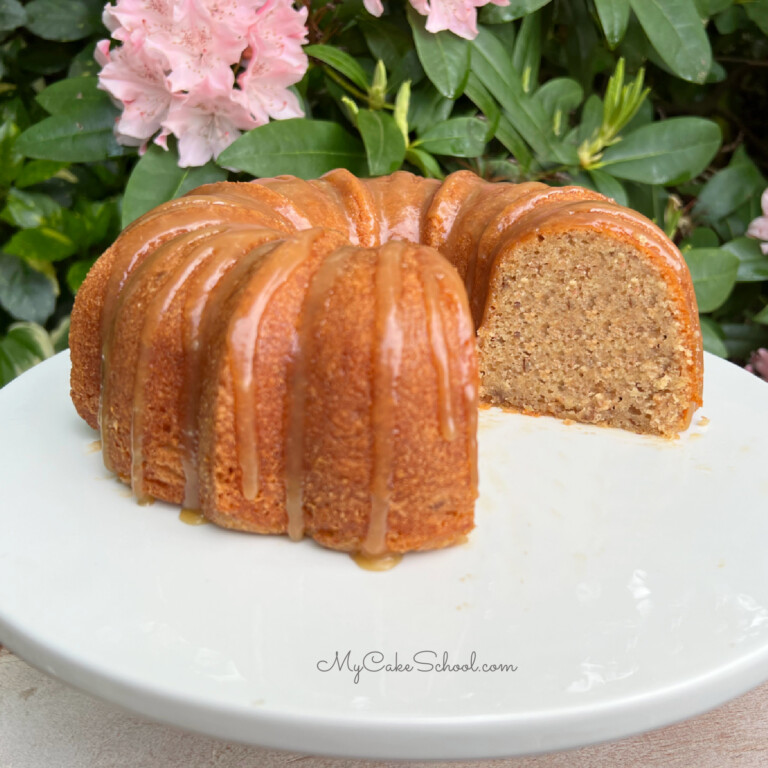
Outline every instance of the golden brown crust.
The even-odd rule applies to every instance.
[[[72,359],[71,389],[72,399],[79,414],[94,428],[98,428],[99,397],[101,386],[101,360],[106,308],[107,313],[130,274],[155,248],[175,236],[194,229],[225,223],[240,223],[253,224],[288,232],[294,231],[292,225],[282,217],[264,207],[246,206],[240,202],[199,195],[172,200],[158,207],[129,226],[118,239],[97,261],[78,291],[72,313],[69,340]]]
[[[591,200],[604,201],[609,200],[605,196],[588,189],[571,186],[550,188],[544,185],[527,183],[519,185],[521,193],[518,197],[487,220],[487,225],[482,231],[475,246],[476,254],[471,284],[468,288],[471,308],[477,328],[481,324],[486,305],[490,275],[495,263],[499,243],[507,238],[509,232],[518,224],[522,227],[528,227],[522,223],[529,221],[529,216],[538,210],[569,201]]]

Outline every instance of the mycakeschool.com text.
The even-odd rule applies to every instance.
[[[480,673],[512,673],[517,671],[518,666],[511,663],[490,663],[478,661],[477,654],[474,650],[464,659],[453,660],[447,651],[420,650],[412,654],[400,654],[396,652],[389,656],[383,652],[374,650],[356,654],[351,650],[335,652],[327,657],[317,661],[316,668],[321,673],[334,672],[350,673],[353,684],[358,684],[363,673],[463,673],[467,672]]]

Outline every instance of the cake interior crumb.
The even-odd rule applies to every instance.
[[[631,431],[671,436],[684,427],[690,404],[690,386],[685,375],[690,356],[675,317],[677,309],[667,284],[658,268],[637,248],[600,233],[576,231],[539,236],[512,247],[500,258],[491,282],[485,319],[478,332],[480,358],[481,400],[488,403],[582,422],[623,428]]]

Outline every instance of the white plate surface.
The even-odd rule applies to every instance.
[[[670,441],[483,410],[480,421],[480,488],[476,528],[468,544],[446,551],[406,556],[394,570],[380,574],[361,570],[345,555],[278,537],[261,537],[180,523],[177,509],[166,505],[138,506],[102,466],[101,454],[88,449],[96,437],[78,418],[68,399],[69,356],[62,353],[0,390],[0,641],[40,669],[145,715],[215,736],[304,752],[376,758],[481,758],[572,747],[659,726],[708,709],[768,679],[768,386],[731,364],[706,356],[705,407],[681,440]],[[446,671],[436,664],[470,665],[474,654],[474,670]],[[482,671],[493,664],[514,666],[514,670]]]

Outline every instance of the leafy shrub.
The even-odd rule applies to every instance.
[[[538,180],[557,185],[576,183],[593,188],[652,217],[677,242],[691,267],[707,350],[743,362],[755,348],[768,345],[768,260],[755,240],[745,236],[750,221],[759,215],[768,157],[763,118],[767,112],[768,0],[511,0],[507,7],[488,5],[479,12],[479,35],[470,42],[449,32],[427,33],[423,18],[406,3],[390,2],[382,18],[373,18],[359,2],[307,3],[310,67],[296,89],[306,116],[267,124],[246,132],[214,161],[198,168],[179,168],[176,149],[153,146],[142,156],[117,142],[112,130],[119,111],[98,87],[94,43],[108,34],[100,23],[101,4],[95,0],[0,0],[0,384],[66,344],[67,320],[73,298],[91,263],[125,225],[150,208],[207,181],[291,173],[308,179],[340,166],[362,175],[378,175],[404,168],[436,178],[463,167],[495,180]]]

